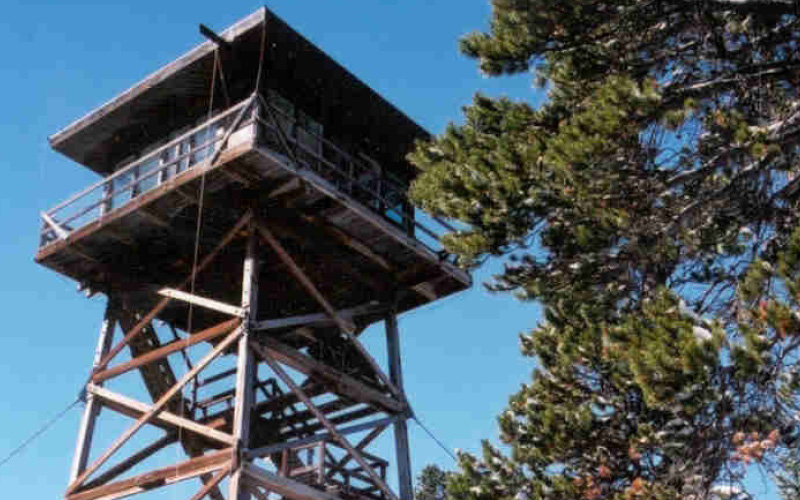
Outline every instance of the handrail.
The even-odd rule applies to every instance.
[[[373,166],[344,150],[337,144],[313,131],[301,126],[295,118],[262,98],[260,102],[275,112],[269,121],[255,113],[253,117],[227,122],[224,136],[202,136],[200,145],[192,142],[198,135],[237,113],[246,111],[242,108],[258,102],[251,96],[215,116],[127,164],[119,170],[86,188],[42,214],[44,223],[40,233],[40,248],[60,238],[51,226],[46,223],[45,216],[67,230],[72,231],[106,215],[106,210],[115,210],[129,203],[130,199],[118,200],[120,196],[133,198],[159,185],[163,177],[179,175],[213,158],[220,142],[224,142],[235,129],[239,130],[254,123],[268,128],[273,135],[286,128],[284,132],[286,142],[275,149],[279,154],[283,148],[293,148],[285,154],[300,155],[292,159],[300,162],[299,168],[312,168],[322,175],[335,176],[335,182],[342,182],[352,195],[356,190],[369,198],[363,203],[369,208],[393,223],[410,230],[414,228],[433,240],[432,244],[416,236],[417,241],[444,259],[451,259],[442,249],[439,232],[455,230],[450,224],[434,216],[429,219],[440,226],[437,232],[421,222],[408,210],[407,187],[384,175],[365,178],[377,173]],[[315,144],[314,149],[306,144],[295,131],[302,131],[303,135]],[[69,213],[55,217],[69,207]],[[121,179],[125,179],[122,185],[114,185]],[[150,164],[163,158],[163,163]],[[91,199],[78,203],[91,195]]]
[[[210,120],[199,125],[173,140],[149,153],[142,157],[133,160],[112,174],[103,178],[47,211],[51,215],[54,213],[101,186],[114,180],[118,177],[130,172],[134,168],[149,160],[154,158],[155,156],[187,139],[201,130],[209,127],[215,124],[248,103],[249,98],[222,112]]]

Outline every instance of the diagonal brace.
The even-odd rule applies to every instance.
[[[297,264],[268,228],[261,221],[256,220],[256,227],[260,235],[272,248],[281,260],[295,277],[320,305],[367,361],[385,386],[401,401],[405,401],[404,395],[391,381],[368,351],[363,346],[354,335],[355,326],[341,317],[334,308],[320,292],[303,270]]]
[[[68,495],[80,487],[87,478],[98,469],[140,429],[159,414],[173,397],[202,370],[222,353],[235,341],[242,335],[242,328],[239,327],[221,342],[187,373],[155,403],[149,411],[143,415],[127,430],[91,465],[67,488]]]
[[[350,443],[335,427],[328,419],[323,412],[319,410],[305,393],[285,371],[275,359],[271,356],[269,352],[262,352],[265,361],[276,375],[288,386],[314,415],[317,419],[327,430],[358,463],[370,477],[378,488],[385,493],[390,500],[398,500],[398,498],[391,490],[381,477],[371,468],[359,451],[354,448]]]
[[[108,352],[95,367],[94,372],[102,371],[107,367],[109,362],[137,335],[159,314],[164,310],[172,299],[165,297],[125,334],[124,338],[112,348]],[[252,212],[248,211],[239,220],[223,237],[218,245],[209,254],[204,257],[193,271],[176,289],[180,290],[186,287],[198,273],[204,270],[229,243],[235,239],[247,223],[249,223],[252,217]]]

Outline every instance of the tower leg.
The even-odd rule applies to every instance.
[[[95,423],[100,410],[100,405],[91,393],[87,392],[84,411],[80,423],[75,452],[70,474],[70,483],[74,481],[86,468],[93,437]],[[109,296],[103,321],[101,326],[97,345],[93,361],[93,368],[97,366],[105,354],[109,351],[113,336],[114,329],[118,318],[118,303]]]
[[[255,377],[255,360],[249,342],[252,322],[256,320],[258,285],[258,238],[252,223],[244,266],[242,292],[242,307],[249,312],[243,325],[243,334],[238,343],[233,434],[237,441],[238,451],[238,456],[243,457],[245,452],[249,447],[249,438],[251,411],[254,394],[253,381]],[[242,457],[231,474],[229,485],[229,500],[246,500],[250,498],[250,493],[242,484]]]
[[[407,424],[407,420],[403,418],[397,420],[394,424],[394,431],[400,500],[413,500],[413,490]],[[385,319],[389,370],[389,375],[392,382],[402,393],[405,400],[405,395],[403,382],[397,318],[393,311]]]

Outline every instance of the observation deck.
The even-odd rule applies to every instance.
[[[176,285],[191,275],[196,256],[211,254],[223,235],[249,212],[264,221],[338,310],[361,311],[360,322],[365,325],[382,316],[369,316],[369,304],[393,302],[399,313],[470,287],[471,279],[442,248],[439,237],[454,228],[413,208],[405,195],[417,171],[404,159],[416,139],[428,137],[424,130],[264,8],[223,32],[217,42],[207,41],[55,135],[50,139],[53,148],[102,175],[101,180],[43,213],[36,262],[73,279],[89,292],[117,293],[146,304],[153,291]],[[318,305],[287,278],[278,255],[260,255],[264,277],[259,288],[258,317],[277,319],[319,313]],[[228,245],[212,266],[196,276],[195,294],[238,302],[244,243]],[[185,304],[173,304],[157,316],[177,328],[187,328]],[[225,316],[203,308],[195,310],[193,329],[218,324]],[[259,53],[261,25],[268,15],[269,48]],[[222,71],[224,85],[207,85]]]

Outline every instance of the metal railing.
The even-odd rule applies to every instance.
[[[112,174],[41,214],[42,222],[39,244],[40,248],[66,237],[73,231],[105,217],[135,201],[138,197],[173,179],[215,160],[220,151],[224,150],[232,133],[257,122],[256,140],[284,159],[287,164],[297,163],[296,168],[308,168],[343,192],[392,223],[439,256],[452,262],[452,257],[445,253],[440,242],[440,235],[447,231],[455,231],[446,222],[418,211],[416,216],[407,198],[407,186],[380,173],[380,169],[368,159],[359,159],[324,137],[302,126],[299,120],[265,101],[248,98],[174,139],[122,167]],[[252,104],[261,108],[250,116],[245,108]]]

